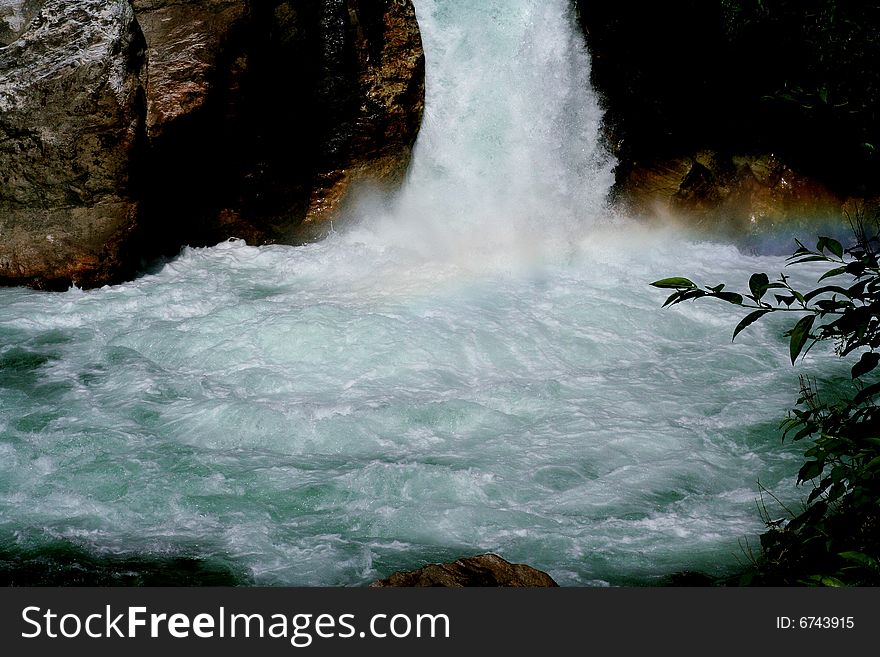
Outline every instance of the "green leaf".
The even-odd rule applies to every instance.
[[[862,354],[860,360],[853,366],[851,372],[853,380],[854,379],[858,378],[876,368],[880,360],[880,353],[871,351]]]
[[[828,501],[833,503],[838,500],[846,494],[846,487],[844,483],[839,482],[834,484],[833,484],[828,492]]]
[[[857,278],[862,276],[866,268],[865,263],[858,261],[851,261],[846,266],[846,272]]]
[[[846,273],[847,269],[845,266],[830,270],[822,275],[818,280],[818,282],[822,282],[821,281],[831,277],[837,276],[841,274]]]
[[[817,247],[817,251],[827,250],[839,258],[843,256],[843,248],[840,242],[828,237],[820,237]]]
[[[858,405],[876,395],[880,390],[880,383],[872,383],[871,385],[858,391],[853,399],[853,404]]]
[[[806,301],[810,301],[818,295],[826,293],[834,293],[841,294],[849,298],[853,296],[850,290],[834,285],[830,285],[828,286],[823,286],[815,289],[809,292],[803,297]]]
[[[807,461],[801,468],[798,474],[798,482],[804,482],[815,478],[822,472],[824,465],[822,462],[813,460],[811,461]]]
[[[865,465],[864,468],[866,471],[870,471],[876,469],[880,466],[880,456],[877,456]]]
[[[760,300],[769,288],[769,277],[764,273],[754,273],[749,280],[749,287],[756,300]]]
[[[790,346],[790,354],[793,365],[800,354],[810,334],[811,329],[815,320],[815,315],[809,315],[800,319],[791,331]]]
[[[814,488],[808,498],[807,504],[811,504],[815,500],[822,496],[825,491],[825,483],[824,479],[823,481],[818,487]]]
[[[868,555],[861,552],[853,551],[848,551],[846,552],[842,552],[838,555],[846,560],[868,568],[875,569],[879,567],[877,560]]]
[[[792,441],[798,441],[813,434],[819,430],[814,425],[810,424],[800,430],[792,439]],[[820,453],[817,451],[810,450],[804,454],[808,456],[814,455]],[[813,454],[809,453],[813,451]]]
[[[761,309],[763,310],[758,310],[751,313],[741,320],[734,330],[732,340],[733,342],[738,334],[750,325],[766,314],[773,311],[770,309]]]
[[[742,305],[743,301],[743,296],[739,294],[735,293],[725,292],[718,292],[711,295],[732,304],[737,305]]]
[[[679,292],[674,292],[667,298],[662,307],[664,308],[670,305],[674,305],[677,301],[676,300],[680,297],[681,293]]]
[[[664,307],[677,304],[687,300],[703,297],[708,295],[708,293],[693,287],[692,289],[680,289],[670,295],[662,306]]]
[[[792,261],[788,263],[789,265],[805,263],[811,262],[828,261],[828,257],[823,255],[811,255]]]
[[[688,289],[693,288],[697,288],[697,285],[687,278],[679,277],[672,277],[653,282],[651,285],[658,288]]]

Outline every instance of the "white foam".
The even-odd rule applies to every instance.
[[[351,231],[307,247],[250,247],[234,240],[209,249],[189,249],[160,271],[125,285],[56,295],[0,289],[0,358],[17,349],[49,358],[29,369],[0,369],[0,537],[62,537],[97,551],[229,555],[266,584],[354,584],[429,560],[489,550],[548,570],[564,584],[597,585],[685,570],[735,568],[739,539],[762,528],[754,503],[760,481],[783,500],[793,499],[798,447],[780,446],[776,426],[795,398],[797,383],[779,322],[757,323],[731,344],[730,334],[740,315],[730,307],[711,303],[660,310],[665,295],[647,284],[670,274],[744,284],[752,271],[778,272],[779,258],[746,258],[729,245],[691,243],[682,235],[602,223],[611,168],[596,141],[599,110],[587,83],[588,61],[565,0],[487,1],[417,0],[428,52],[428,113],[410,179],[401,195]],[[833,359],[813,353],[806,371],[833,371]]]

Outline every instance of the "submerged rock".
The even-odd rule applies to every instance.
[[[356,182],[395,186],[402,178],[421,120],[424,98],[424,55],[411,1],[313,0],[0,0],[0,282],[49,288],[90,287],[131,277],[143,258],[176,253],[182,245],[208,245],[235,236],[254,244],[277,242],[295,243],[321,236]]]
[[[558,587],[557,583],[547,574],[524,564],[513,564],[492,553],[460,559],[448,564],[431,564],[414,571],[393,573],[390,577],[372,583],[370,587]]]

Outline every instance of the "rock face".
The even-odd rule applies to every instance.
[[[462,559],[446,564],[431,564],[415,571],[394,573],[388,578],[371,583],[370,587],[557,587],[556,582],[548,574],[523,564],[512,564],[494,554],[486,554]]]
[[[141,34],[128,0],[44,0],[37,13],[35,2],[12,3],[5,25],[17,28],[10,44],[0,49],[0,281],[49,287],[99,284],[123,275],[127,267],[119,258],[138,219],[138,204],[135,199],[133,175],[143,123],[143,100],[139,78],[143,63]]]
[[[183,2],[168,0],[131,0],[146,41],[148,66],[143,79],[147,97],[147,134],[152,138],[156,137],[167,123],[192,113],[202,107],[207,100],[222,51],[228,39],[250,14],[249,3],[238,0],[210,0]]]
[[[357,182],[391,187],[402,179],[420,123],[424,104],[424,58],[413,5],[405,0],[0,0],[0,282],[63,289],[73,282],[86,288],[131,277],[143,258],[174,253],[184,244],[205,245],[236,236],[255,244],[274,242],[296,243],[321,236]]]
[[[299,235],[307,238],[321,232],[327,220],[342,203],[346,190],[353,184],[366,180],[386,186],[399,184],[405,171],[424,110],[424,57],[414,9],[410,3],[391,0],[350,0],[347,4],[347,18],[341,7],[327,17],[336,35],[351,44],[350,53],[334,52],[334,58],[341,58],[333,69],[346,73],[325,89],[319,105],[327,106],[341,89],[358,90],[357,96],[348,99],[348,115],[332,129],[330,142],[335,148],[328,152],[325,169],[319,173],[311,195],[306,219]]]
[[[806,219],[839,216],[846,201],[833,193],[822,183],[791,168],[775,156],[728,155],[704,150],[685,157],[672,157],[631,163],[618,181],[618,192],[621,202],[631,214],[643,216],[660,216],[672,219],[683,219],[692,225],[702,226],[714,232],[736,236],[762,231],[784,223]]]
[[[13,41],[24,31],[35,16],[40,4],[40,0],[0,0],[0,47],[7,45]]]
[[[829,0],[810,0],[808,12],[799,0],[706,2],[682,0],[646,4],[629,0],[607,3],[578,0],[581,20],[593,58],[592,82],[604,100],[606,141],[618,160],[616,196],[645,212],[647,205],[689,216],[705,224],[735,216],[734,224],[757,220],[781,221],[805,209],[809,215],[839,215],[847,199],[880,197],[880,125],[875,118],[880,97],[880,69],[875,65],[880,55],[880,7]],[[753,207],[744,202],[754,197]]]
[[[300,242],[322,236],[353,182],[369,180],[382,185],[394,185],[402,178],[420,125],[424,101],[424,57],[414,9],[410,1],[311,0],[246,2],[223,0],[164,1],[138,0],[134,3],[148,44],[147,122],[151,143],[147,188],[165,192],[153,195],[146,212],[162,234],[174,233],[173,227],[187,226],[186,243],[209,244],[235,235],[255,244],[274,242]]]

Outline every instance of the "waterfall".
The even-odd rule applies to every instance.
[[[535,249],[538,244],[553,250],[575,238],[601,218],[612,179],[612,161],[598,143],[602,111],[590,84],[590,58],[574,14],[573,4],[567,0],[529,0],[513,3],[506,0],[415,0],[426,53],[426,112],[407,181],[384,218],[378,220],[373,211],[356,234],[362,240],[370,233],[380,241],[412,245],[433,256],[453,257],[459,252]]]
[[[613,163],[599,143],[601,109],[589,81],[590,61],[568,0],[415,0],[427,57],[427,111],[407,179],[398,194],[384,199],[364,191],[347,228],[307,247],[251,247],[240,241],[187,250],[163,268],[123,285],[51,295],[23,289],[0,289],[0,562],[78,569],[85,553],[97,568],[148,570],[182,554],[261,585],[362,585],[394,571],[487,551],[543,569],[564,585],[647,583],[679,570],[728,573],[738,568],[739,541],[764,529],[755,507],[756,479],[784,504],[795,504],[800,447],[773,438],[798,382],[779,323],[759,322],[730,342],[739,315],[733,307],[696,304],[660,310],[664,295],[647,284],[666,275],[688,274],[711,283],[746,281],[751,271],[779,272],[784,260],[744,256],[731,244],[687,243],[623,223],[602,228]],[[848,377],[833,357],[813,353],[800,372]]]

